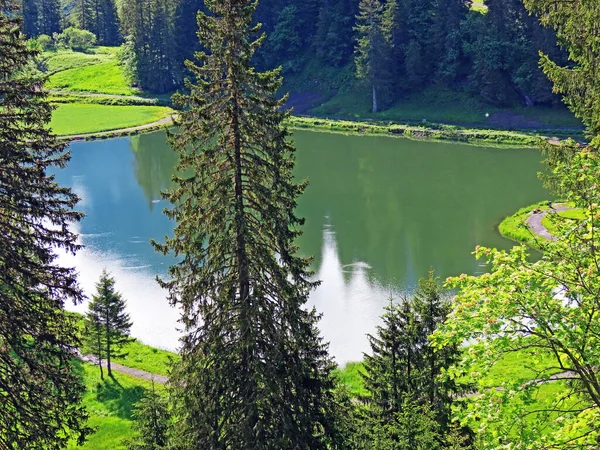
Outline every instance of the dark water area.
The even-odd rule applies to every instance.
[[[420,277],[433,268],[442,279],[453,275],[482,273],[486,268],[471,255],[477,244],[506,249],[514,244],[499,235],[495,227],[503,218],[521,207],[550,197],[537,178],[542,157],[536,149],[487,148],[448,143],[421,142],[387,137],[351,136],[301,131],[295,133],[298,179],[308,179],[310,184],[299,202],[298,213],[306,218],[304,234],[299,241],[301,253],[314,256],[315,277],[322,281],[309,300],[323,315],[319,327],[338,363],[360,359],[367,348],[365,333],[372,333],[389,298],[410,295]],[[177,311],[167,304],[166,295],[155,282],[156,275],[165,276],[173,259],[156,253],[148,241],[171,234],[173,225],[161,212],[169,204],[160,198],[160,191],[168,187],[176,159],[174,153],[167,147],[164,134],[156,133],[137,137],[71,144],[72,159],[68,167],[56,173],[60,183],[71,186],[83,198],[79,208],[87,215],[76,228],[85,247],[77,256],[61,255],[62,263],[78,268],[82,285],[89,295],[103,267],[111,271],[128,304],[134,324],[133,335],[145,343],[172,350],[177,349]],[[75,310],[84,311],[86,305],[79,305]]]

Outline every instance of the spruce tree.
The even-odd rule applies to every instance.
[[[303,308],[315,283],[310,280],[309,259],[296,256],[296,241],[303,221],[294,214],[297,199],[306,185],[293,182],[294,148],[282,123],[289,114],[281,111],[284,100],[273,96],[281,83],[278,71],[258,73],[251,66],[252,56],[264,38],[253,38],[259,29],[251,23],[256,3],[248,0],[206,1],[209,14],[199,13],[199,36],[206,53],[199,53],[199,65],[187,64],[198,84],[187,83],[192,93],[175,97],[176,104],[184,108],[177,122],[180,131],[170,139],[180,158],[174,188],[166,196],[174,206],[166,214],[177,222],[173,236],[157,249],[180,256],[182,260],[170,268],[171,280],[160,283],[169,290],[169,301],[181,309],[184,334],[181,344],[181,362],[176,365],[170,377],[175,403],[177,445],[184,449],[325,449],[334,437],[334,399],[331,361],[316,329],[317,313]]]
[[[357,13],[356,7],[357,3],[353,0],[331,0],[326,2],[322,3],[318,17],[316,31],[313,41],[317,58],[323,63],[335,67],[341,67],[351,60],[354,44],[353,35],[354,17]]]
[[[48,172],[67,163],[68,157],[64,144],[58,142],[48,129],[52,111],[40,80],[33,80],[20,75],[35,52],[28,50],[20,30],[22,24],[14,1],[0,0],[0,362],[0,449],[63,449],[72,436],[82,439],[91,431],[85,425],[87,415],[81,403],[84,387],[72,363],[79,343],[76,321],[64,311],[66,301],[81,302],[82,296],[74,269],[61,268],[56,262],[56,251],[74,253],[80,248],[68,226],[83,216],[73,210],[78,198],[67,188],[60,187]]]
[[[192,60],[195,52],[201,50],[197,36],[198,28],[197,15],[198,11],[204,8],[204,4],[203,0],[182,0],[178,2],[175,12],[174,25],[174,55],[177,74],[177,83],[182,86],[185,72],[186,74],[185,60]]]
[[[96,37],[99,45],[118,45],[121,41],[118,16],[115,0],[78,0],[75,6],[78,27],[92,32]]]
[[[102,377],[102,355],[105,359],[108,375],[112,377],[111,361],[112,357],[119,357],[127,355],[122,352],[122,347],[131,341],[129,335],[132,324],[129,315],[125,312],[126,304],[120,293],[115,291],[115,280],[104,269],[99,280],[96,284],[97,294],[93,296],[88,306],[88,312],[86,316],[86,339],[87,347],[98,360]]]
[[[40,34],[38,27],[38,5],[37,0],[22,0],[23,31],[27,38],[34,38]]]
[[[429,338],[446,319],[451,310],[451,303],[448,298],[444,297],[439,278],[435,277],[432,269],[427,278],[420,278],[418,288],[413,297],[412,306],[418,317],[418,346],[421,352],[422,364],[418,388],[421,397],[426,399],[433,414],[444,432],[449,424],[451,414],[450,407],[452,403],[452,396],[461,390],[454,380],[440,377],[444,370],[454,364],[460,355],[459,348],[455,345],[449,345],[436,350],[429,342]]]
[[[178,69],[175,62],[176,60],[177,48],[172,44],[174,40],[174,16],[175,10],[170,0],[131,0],[121,3],[123,21],[122,26],[123,34],[128,36],[128,40],[135,55],[134,59],[136,66],[134,71],[141,88],[157,93],[165,93],[173,90],[177,82]]]
[[[135,404],[133,414],[134,421],[133,428],[137,433],[135,437],[125,443],[128,450],[157,450],[167,448],[169,436],[168,434],[170,417],[167,399],[156,392],[154,382],[152,382],[152,391]]]
[[[38,21],[38,34],[43,34],[51,36],[55,33],[60,32],[60,26],[61,16],[60,11],[61,9],[60,0],[39,0],[38,14],[39,12]]]
[[[357,24],[355,29],[357,33],[357,41],[355,62],[358,78],[366,80],[372,93],[372,112],[378,112],[381,101],[378,97],[384,92],[389,96],[391,63],[390,59],[391,51],[382,29],[383,7],[380,0],[361,0],[359,4],[360,13],[357,17]]]
[[[598,149],[600,145],[600,77],[597,69],[600,58],[598,49],[600,45],[600,38],[598,34],[598,19],[600,15],[600,4],[596,1],[573,1],[525,0],[525,5],[529,11],[538,15],[542,24],[556,30],[560,44],[568,50],[570,59],[575,65],[559,60],[546,50],[542,56],[541,63],[544,72],[553,83],[555,91],[564,95],[564,100],[575,115],[582,120],[586,127],[587,136],[592,139],[592,145]]]
[[[427,338],[445,321],[450,309],[449,301],[444,298],[437,278],[430,272],[428,278],[422,278],[413,297],[405,299],[400,304],[390,303],[382,318],[384,323],[377,328],[377,336],[368,335],[371,348],[371,355],[365,355],[364,373],[365,387],[370,395],[363,399],[369,406],[367,424],[382,442],[400,442],[398,430],[402,429],[411,436],[411,421],[400,423],[408,416],[404,415],[407,405],[417,405],[424,413],[435,420],[436,426],[432,428],[433,435],[438,436],[438,430],[444,434],[448,429],[450,421],[450,407],[452,403],[452,395],[459,392],[459,387],[451,380],[446,380],[440,376],[445,369],[451,366],[458,357],[458,348],[454,345],[435,350]],[[404,445],[390,448],[416,448]]]

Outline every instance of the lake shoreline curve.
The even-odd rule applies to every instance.
[[[314,116],[290,116],[285,124],[292,130],[302,130],[350,135],[399,137],[413,140],[453,142],[464,144],[481,145],[496,147],[534,147],[545,141],[555,144],[559,144],[561,139],[540,134],[535,131],[520,131],[473,128],[433,123],[427,123],[420,125],[386,121],[361,121],[323,118]],[[173,124],[174,115],[151,123],[133,127],[89,133],[58,136],[58,139],[73,142],[116,138],[159,131]],[[560,130],[544,130],[545,134],[550,134],[554,131],[560,134],[565,132]]]

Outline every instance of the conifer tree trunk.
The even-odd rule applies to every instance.
[[[106,350],[107,372],[109,377],[112,377],[111,364],[111,336],[110,317],[108,308],[106,308],[105,327]]]
[[[372,111],[373,113],[377,113],[378,112],[377,95],[375,86],[373,83],[372,88]]]
[[[96,329],[97,351],[98,364],[100,372],[100,376],[101,380],[104,380],[104,374],[102,364],[102,347],[101,336],[100,325],[97,321],[95,325]]]

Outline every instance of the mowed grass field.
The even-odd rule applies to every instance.
[[[52,92],[49,100],[57,105],[49,126],[56,135],[63,136],[85,134],[120,130],[150,124],[169,117],[175,112],[172,108],[143,104],[145,100],[131,97],[143,95],[148,99],[145,103],[152,103],[152,97],[132,86],[117,58],[118,47],[94,47],[84,53],[65,49],[43,52],[40,56],[37,65],[42,75],[46,76],[45,88]]]
[[[81,134],[122,129],[152,123],[171,116],[174,111],[169,107],[149,106],[113,106],[89,104],[68,103],[70,104],[59,104],[54,112],[50,127],[58,136]]]
[[[61,71],[49,77],[45,87],[49,90],[54,90],[72,92],[79,92],[114,95],[123,95],[128,96],[140,94],[140,90],[135,88],[131,87],[122,70],[116,60],[105,62],[92,64]]]

